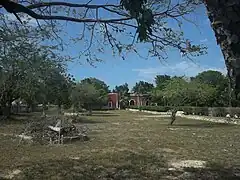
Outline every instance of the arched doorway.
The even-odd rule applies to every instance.
[[[108,102],[108,107],[111,108],[113,107],[113,102],[111,101]]]
[[[135,105],[135,101],[134,100],[130,100],[129,103],[130,106],[134,106]]]
[[[149,101],[146,101],[146,106],[149,106]]]

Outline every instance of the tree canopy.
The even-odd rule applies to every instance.
[[[187,18],[186,16],[194,11],[201,2],[189,0],[183,0],[176,2],[168,0],[166,1],[138,0],[122,0],[120,2],[111,2],[111,4],[104,1],[98,4],[93,4],[92,1],[86,1],[81,3],[58,1],[22,1],[20,0],[16,3],[9,0],[5,0],[0,2],[0,3],[8,12],[13,13],[21,19],[21,12],[27,14],[31,17],[43,22],[50,27],[54,26],[53,31],[54,32],[65,29],[60,27],[57,22],[67,21],[81,24],[78,28],[82,30],[80,34],[76,34],[70,38],[73,43],[81,43],[85,48],[79,54],[86,56],[87,61],[91,63],[101,60],[99,53],[104,53],[106,49],[111,48],[114,53],[118,53],[125,60],[126,53],[130,51],[139,54],[137,46],[138,42],[146,42],[149,46],[148,54],[161,59],[166,57],[166,50],[169,48],[173,48],[177,49],[182,53],[188,56],[204,54],[206,49],[204,45],[192,45],[183,34],[180,29],[175,29],[178,27],[172,27],[168,24],[168,20],[173,20],[181,26],[181,21],[185,21]],[[58,32],[52,34],[59,42],[63,42]],[[120,38],[118,37],[127,37],[128,41],[124,38]]]
[[[137,83],[133,86],[132,90],[134,93],[138,93],[143,94],[151,93],[152,90],[154,86],[153,84],[143,81],[138,81],[140,82],[135,82]]]
[[[95,78],[88,78],[81,80],[81,82],[77,83],[72,92],[71,98],[74,106],[76,110],[82,107],[86,109],[91,113],[93,108],[95,108],[102,109],[100,108],[107,104],[108,96],[107,96],[109,91],[107,85],[102,81]]]

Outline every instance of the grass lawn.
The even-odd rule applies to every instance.
[[[90,129],[89,135],[90,141],[78,142],[66,145],[59,145],[45,146],[26,144],[22,144],[17,147],[19,139],[8,136],[2,134],[17,134],[22,130],[25,119],[34,119],[34,115],[23,116],[19,116],[17,120],[6,123],[0,126],[0,177],[9,173],[9,178],[18,179],[81,179],[85,180],[102,179],[164,179],[180,179],[187,180],[204,179],[208,180],[219,179],[240,179],[240,126],[233,125],[219,124],[202,121],[182,119],[178,118],[173,126],[168,125],[170,119],[148,114],[123,111],[112,111],[108,112],[96,112],[84,122]],[[206,163],[204,168],[180,167],[173,166],[185,160],[194,160]]]

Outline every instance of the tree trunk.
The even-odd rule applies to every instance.
[[[175,106],[172,110],[171,115],[171,120],[170,125],[174,125],[173,124],[176,119],[177,108]]]
[[[2,107],[2,112],[3,110],[2,114],[3,112],[3,117],[6,118],[10,117],[11,111],[11,105],[7,104],[3,104]]]
[[[42,116],[45,117],[46,117],[46,104],[44,103],[42,107]]]
[[[58,115],[61,115],[62,111],[61,104],[59,102],[58,107]]]
[[[88,110],[90,117],[92,114],[92,105],[88,104]]]
[[[240,87],[240,0],[205,0],[205,4],[207,9],[209,18],[217,40],[217,42],[220,46],[224,57],[228,73],[227,73],[229,80],[230,106],[236,106],[237,92]]]

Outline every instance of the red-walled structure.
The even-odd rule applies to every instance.
[[[129,101],[129,105],[132,106],[146,106],[150,105],[150,99],[148,94],[138,94],[130,93],[129,96],[130,97]],[[108,103],[107,108],[110,109],[120,109],[120,98],[118,93],[109,93],[108,96]]]
[[[113,109],[118,109],[119,107],[119,94],[117,93],[109,93],[108,96],[108,108]]]

